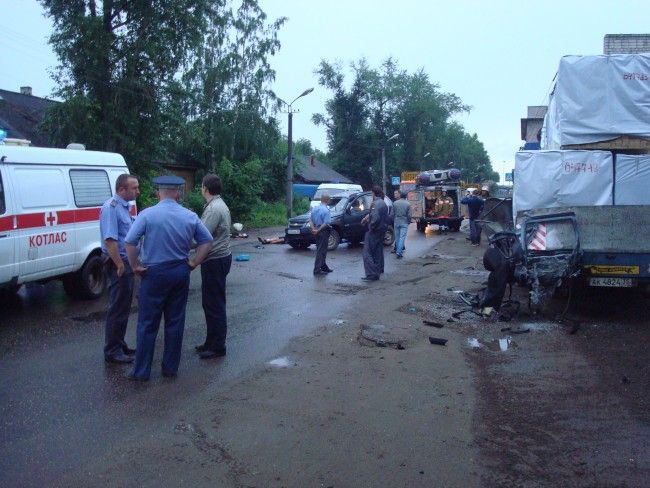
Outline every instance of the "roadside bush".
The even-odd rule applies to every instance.
[[[263,169],[260,160],[254,159],[248,161],[242,164],[237,164],[225,159],[219,163],[216,173],[221,177],[223,185],[223,192],[222,196],[230,210],[233,222],[241,221],[245,221],[252,209],[261,202],[259,197],[262,187]]]

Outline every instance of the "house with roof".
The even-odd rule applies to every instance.
[[[299,163],[296,169],[294,179],[294,183],[313,184],[317,185],[323,183],[354,183],[350,179],[331,168],[320,161],[314,156],[298,156]]]
[[[25,86],[20,88],[20,92],[16,92],[0,89],[0,129],[6,130],[8,138],[23,139],[31,141],[31,146],[46,147],[50,145],[47,134],[41,130],[40,126],[44,119],[47,110],[59,102],[32,95],[32,87]]]

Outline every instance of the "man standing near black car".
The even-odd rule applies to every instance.
[[[125,245],[125,238],[133,222],[130,201],[134,200],[140,195],[138,178],[128,174],[120,174],[116,180],[115,195],[104,203],[100,211],[100,227],[102,254],[105,261],[109,286],[109,303],[105,325],[105,334],[104,357],[107,363],[129,363],[133,361],[134,350],[128,347],[124,340],[130,312],[134,286],[134,274],[128,262]]]
[[[325,274],[333,271],[326,263],[326,259],[330,234],[331,213],[329,208],[330,196],[326,193],[322,193],[320,205],[312,209],[310,216],[310,225],[313,233],[316,237],[316,254],[313,273],[315,275]]]
[[[370,213],[362,219],[362,224],[368,225],[368,229],[364,237],[363,260],[365,275],[362,279],[365,281],[374,281],[379,279],[380,274],[384,272],[383,240],[388,224],[388,208],[384,200],[384,194],[382,190],[379,186],[374,186],[372,190],[373,196],[373,202],[371,206]]]
[[[226,355],[227,318],[226,309],[226,278],[230,270],[232,262],[232,255],[230,249],[230,234],[231,218],[229,209],[221,197],[222,183],[218,175],[208,174],[202,180],[202,194],[206,202],[201,220],[213,237],[213,241],[208,255],[201,265],[202,289],[202,303],[206,320],[206,338],[204,343],[195,347],[201,359],[207,359],[221,357]]]

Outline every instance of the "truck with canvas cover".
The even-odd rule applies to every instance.
[[[416,188],[408,192],[408,200],[411,205],[412,218],[416,221],[418,231],[424,232],[429,223],[454,231],[459,231],[462,220],[460,213],[460,170],[452,168],[448,170],[431,170],[420,173],[416,179]]]

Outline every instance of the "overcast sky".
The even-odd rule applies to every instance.
[[[458,0],[442,2],[430,0],[403,0],[396,2],[377,0],[260,0],[261,6],[271,19],[286,15],[288,21],[280,31],[281,50],[271,62],[277,73],[273,88],[279,97],[289,101],[311,86],[316,90],[293,105],[301,111],[294,116],[294,139],[307,138],[319,149],[328,150],[324,130],[311,124],[311,114],[324,111],[324,102],[331,94],[318,86],[314,71],[320,60],[340,61],[345,65],[364,56],[374,68],[389,56],[393,56],[402,68],[412,72],[422,68],[443,91],[454,93],[473,109],[458,119],[470,133],[476,132],[488,151],[494,168],[503,174],[513,166],[514,153],[520,145],[520,119],[526,116],[526,106],[544,104],[561,56],[568,54],[602,54],[604,34],[645,33],[650,30],[650,0],[547,0],[541,1],[511,0]],[[51,23],[43,17],[40,5],[36,0],[0,0],[0,88],[17,91],[22,84],[32,86],[35,95],[48,96],[55,87],[47,72],[56,65],[56,60],[46,41],[51,29]],[[283,129],[286,134],[286,116],[280,115]]]

